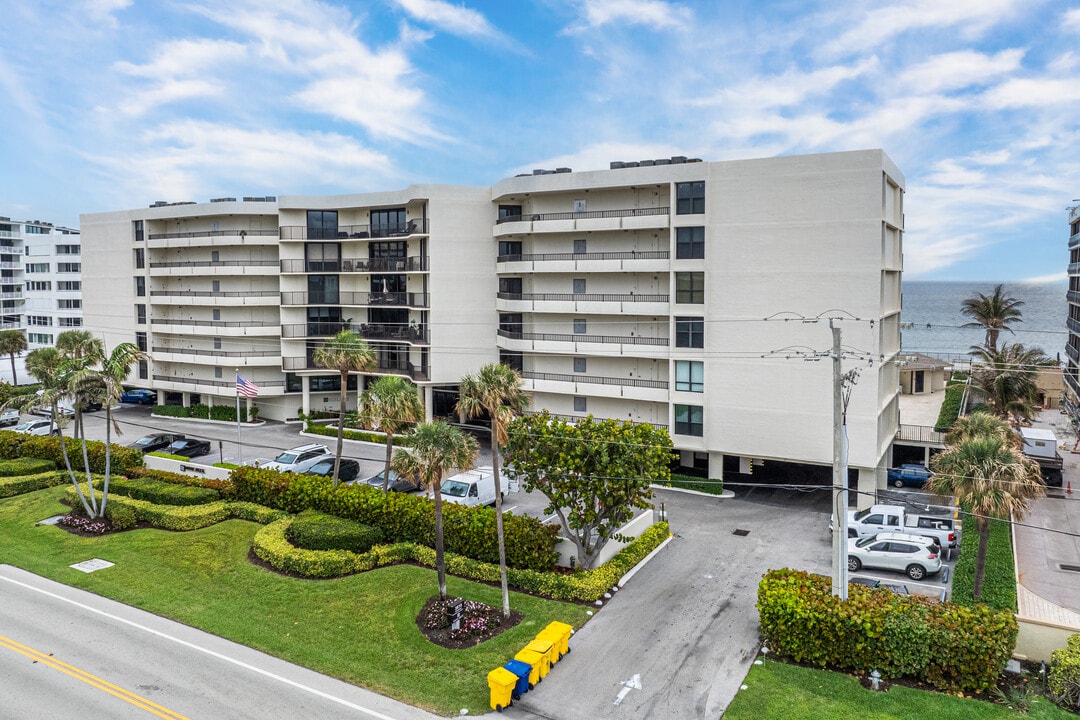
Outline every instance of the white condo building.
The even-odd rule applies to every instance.
[[[898,423],[900,282],[902,268],[903,176],[882,151],[869,151],[709,163],[683,157],[614,164],[607,170],[576,173],[564,168],[510,178],[489,187],[415,185],[399,191],[336,196],[220,199],[82,216],[86,271],[96,282],[85,290],[88,328],[105,333],[109,345],[136,340],[154,358],[132,375],[132,384],[157,390],[161,402],[232,404],[236,369],[262,388],[257,401],[264,418],[285,419],[321,407],[337,408],[338,375],[313,366],[311,352],[344,326],[362,334],[377,349],[380,373],[407,375],[421,388],[428,416],[451,416],[459,378],[497,359],[521,371],[536,408],[571,417],[593,416],[651,423],[668,428],[685,466],[707,467],[712,478],[787,463],[827,470],[832,461],[832,378],[830,317],[842,328],[845,368],[861,367],[848,407],[849,462],[861,490],[882,485]]]

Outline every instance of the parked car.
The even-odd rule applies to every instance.
[[[349,483],[355,480],[359,473],[360,467],[358,462],[352,459],[342,458],[340,464],[338,478],[340,482]],[[306,474],[316,475],[331,478],[333,477],[335,460],[332,456],[331,458],[320,461],[310,467],[306,472]]]
[[[18,409],[10,408],[0,412],[0,427],[5,427],[18,425],[21,418],[21,414]]]
[[[848,540],[848,572],[858,572],[862,567],[904,572],[913,580],[919,581],[930,575],[934,575],[941,571],[940,546],[932,538],[896,533],[882,533],[875,536],[858,539],[853,538]]]
[[[151,390],[135,388],[137,389],[129,389],[120,394],[120,403],[130,403],[142,405],[152,405],[156,403],[157,393]]]
[[[179,440],[185,439],[184,435],[169,433],[156,433],[143,436],[127,446],[131,448],[140,450],[144,453],[164,450],[173,443]]]
[[[333,459],[334,455],[330,453],[326,446],[319,444],[309,444],[284,451],[272,461],[261,465],[261,467],[286,472],[303,473],[322,460]]]
[[[420,483],[414,479],[399,475],[396,471],[390,470],[388,490],[395,492],[409,493],[417,491],[421,488]],[[376,474],[361,481],[362,482],[380,489],[383,487],[384,475],[385,471],[381,471]]]
[[[211,446],[209,441],[182,437],[169,445],[164,451],[169,454],[190,458],[208,454],[211,452]]]
[[[898,488],[906,486],[917,487],[921,488],[925,483],[933,474],[924,466],[920,464],[910,463],[905,463],[896,468],[887,468],[887,478],[889,483]]]
[[[37,419],[25,422],[15,427],[14,431],[24,434],[45,436],[58,433],[58,427],[54,421],[47,419]]]

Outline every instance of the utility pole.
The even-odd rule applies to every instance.
[[[833,343],[832,354],[833,368],[833,530],[832,547],[833,553],[832,594],[845,601],[848,596],[847,547],[847,499],[846,436],[844,404],[843,398],[844,382],[841,359],[841,329],[830,319]]]

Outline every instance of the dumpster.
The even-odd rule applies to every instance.
[[[517,675],[501,667],[488,672],[488,682],[490,690],[490,706],[495,710],[501,712],[503,708],[509,707],[512,701],[512,694],[518,679]]]
[[[556,661],[569,652],[569,640],[572,630],[572,626],[557,621],[551,623],[537,635],[537,639],[547,640],[553,643],[555,647],[553,658]]]
[[[512,660],[504,665],[504,669],[508,670],[516,675],[518,679],[513,690],[512,697],[516,701],[519,697],[530,689],[529,677],[532,671],[532,666],[528,663],[517,660]]]
[[[533,650],[527,649],[523,649],[514,656],[514,659],[529,665],[531,669],[528,679],[530,689],[540,682],[541,677],[540,673],[541,665],[547,661],[544,655]]]
[[[540,670],[540,676],[541,680],[548,674],[554,655],[554,646],[552,642],[548,640],[533,639],[526,647],[526,649],[532,650],[542,655],[544,659],[541,663]]]

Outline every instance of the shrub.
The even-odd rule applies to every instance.
[[[959,415],[965,387],[964,383],[957,382],[950,384],[946,387],[945,396],[942,403],[934,430],[938,432],[948,432]]]
[[[991,519],[982,594],[980,602],[996,609],[1015,611],[1017,607],[1015,564],[1009,522]],[[965,523],[961,541],[960,554],[953,571],[952,602],[962,605],[976,605],[973,595],[975,566],[978,544],[978,530],[977,525],[973,519]]]
[[[135,510],[129,506],[122,503],[118,503],[109,501],[106,505],[105,516],[114,531],[121,531],[130,529],[135,527],[137,523],[137,516]]]
[[[347,550],[358,553],[364,553],[373,546],[382,542],[382,533],[377,528],[323,513],[309,510],[299,514],[289,526],[286,536],[294,546],[309,550]]]
[[[1054,650],[1051,655],[1051,667],[1047,677],[1047,688],[1052,699],[1059,705],[1073,712],[1080,712],[1080,634],[1074,634],[1068,639],[1066,648]]]
[[[927,598],[899,595],[852,586],[847,602],[833,596],[829,579],[785,568],[768,572],[759,584],[757,605],[762,636],[775,653],[802,663],[843,670],[865,671],[874,667],[888,678],[908,677],[942,690],[968,690],[984,692],[994,687],[1014,648],[1018,627],[1012,612],[992,609],[984,605],[966,607],[950,603],[935,603]]]
[[[52,461],[57,468],[63,468],[64,464],[58,437],[50,436],[35,436],[0,430],[0,459],[35,458]],[[138,450],[113,444],[111,448],[111,471],[118,474],[126,474],[130,469],[144,465],[142,453]],[[103,473],[105,468],[105,444],[97,441],[87,441],[87,455],[92,473]],[[64,437],[65,444],[72,468],[80,471],[84,470],[81,445],[80,441],[73,438]]]
[[[50,460],[37,458],[30,458],[24,457],[0,461],[0,477],[6,477],[30,475],[38,474],[56,470],[58,465]]]
[[[201,403],[187,407],[172,405],[155,405],[152,409],[152,414],[167,417],[209,419],[236,422],[236,408],[229,405],[223,405],[210,407]],[[242,406],[241,415],[244,420],[248,420],[247,409]],[[256,414],[254,407],[252,407],[252,417]]]
[[[384,434],[367,431],[346,428],[343,433],[343,437],[349,440],[369,442],[385,445],[386,439]],[[308,424],[304,432],[337,438],[337,428],[332,426]],[[395,435],[392,440],[393,447],[409,447],[410,443],[409,437],[405,435]]]
[[[32,475],[9,477],[0,477],[0,498],[9,497],[63,484],[69,481],[66,472],[54,470],[53,471]]]
[[[691,490],[716,495],[721,495],[723,491],[723,481],[720,479],[707,479],[683,474],[671,473],[670,481],[653,481],[658,485],[674,488]]]
[[[189,409],[183,406],[173,405],[155,405],[152,409],[152,414],[161,416],[183,418],[189,417]]]
[[[186,485],[148,478],[130,479],[122,477],[113,477],[110,482],[110,494],[117,494],[162,505],[171,505],[180,506],[204,504],[220,500],[220,495],[216,490],[190,485]],[[104,482],[96,482],[94,486],[102,486]]]

